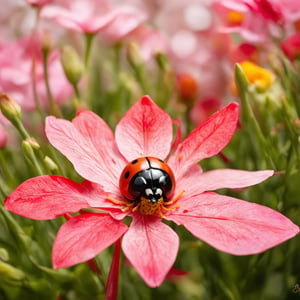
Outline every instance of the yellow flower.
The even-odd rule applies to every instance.
[[[270,71],[259,66],[253,63],[248,61],[243,61],[245,62],[240,63],[241,66],[250,84],[251,84],[255,85],[257,89],[262,90],[264,90],[270,87],[274,80],[274,74]]]

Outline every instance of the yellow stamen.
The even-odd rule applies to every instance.
[[[172,211],[179,207],[179,203],[176,203],[181,196],[182,196],[185,191],[183,190],[179,193],[169,201],[165,202],[164,201],[163,197],[162,197],[155,202],[152,202],[151,200],[144,197],[141,197],[139,202],[137,203],[133,201],[131,202],[127,200],[118,200],[113,198],[109,196],[106,197],[106,199],[114,204],[124,206],[121,211],[125,212],[131,209],[132,213],[137,211],[142,214],[147,215],[154,215],[158,216],[162,218],[164,217],[163,211],[168,212]]]
[[[239,25],[243,22],[244,18],[244,17],[243,13],[236,11],[229,11],[227,14],[227,19],[229,23],[229,24],[234,25]]]
[[[106,199],[107,200],[114,204],[119,205],[125,206],[126,207],[122,208],[122,212],[126,212],[131,208],[134,206],[134,202],[130,202],[127,200],[117,200],[109,196],[107,196]]]
[[[164,205],[168,205],[167,206],[175,204],[179,199],[185,192],[185,190],[183,190],[180,192],[174,197],[169,201],[168,202],[164,202]]]

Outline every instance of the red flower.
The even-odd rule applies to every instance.
[[[300,57],[300,33],[295,33],[297,34],[294,34],[281,43],[281,45],[280,45],[282,50],[285,54],[290,60],[295,60],[295,59]]]
[[[127,258],[150,287],[160,286],[175,261],[179,245],[178,235],[161,220],[169,220],[186,227],[192,234],[220,250],[231,254],[242,255],[259,253],[292,237],[299,232],[299,228],[283,215],[267,207],[218,194],[210,191],[222,188],[240,188],[256,184],[273,175],[273,171],[258,171],[254,172],[225,169],[203,172],[197,162],[203,159],[217,154],[226,146],[235,131],[238,118],[238,105],[233,103],[214,114],[179,143],[176,150],[170,154],[172,135],[172,119],[146,96],[136,103],[125,115],[116,127],[115,136],[105,122],[94,113],[87,111],[81,112],[72,122],[52,117],[47,117],[46,132],[49,141],[71,161],[78,173],[86,179],[81,185],[66,178],[55,176],[43,176],[30,179],[21,184],[5,201],[6,209],[29,218],[42,220],[51,219],[69,212],[77,212],[84,207],[105,209],[110,213],[89,212],[70,218],[59,230],[53,248],[53,264],[55,268],[65,267],[89,260],[122,236],[122,249]],[[158,209],[149,215],[139,206],[141,201],[131,202],[122,196],[119,189],[119,178],[123,168],[131,161],[147,155],[165,160],[173,171],[176,182],[174,196],[161,203]],[[126,216],[133,218],[129,228],[120,221]]]

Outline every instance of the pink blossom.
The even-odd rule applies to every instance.
[[[86,33],[96,33],[109,22],[113,19],[114,15],[109,12],[107,2],[106,0],[98,2],[93,0],[77,0],[73,1],[69,0],[70,1],[62,1],[57,4],[49,5],[42,10],[41,17],[52,19],[62,26],[75,31]]]
[[[117,39],[134,29],[144,18],[144,14],[138,11],[133,7],[124,5],[115,8],[109,5],[109,2],[105,0],[98,1],[92,0],[68,0],[57,4],[49,5],[42,10],[41,17],[52,19],[62,26],[68,29],[83,33],[95,34],[102,30],[108,31],[107,34],[111,38]],[[109,24],[111,29],[107,28]]]
[[[122,237],[122,250],[129,261],[149,286],[153,287],[158,286],[163,282],[175,261],[179,246],[179,238],[172,228],[162,222],[162,218],[182,225],[196,237],[222,251],[237,255],[246,255],[262,252],[294,236],[299,232],[299,228],[280,213],[261,205],[218,194],[211,191],[223,188],[240,188],[253,185],[263,181],[274,174],[272,170],[258,171],[246,171],[227,169],[221,169],[203,172],[197,162],[217,154],[227,145],[236,129],[239,113],[238,104],[232,103],[217,112],[196,128],[170,153],[173,134],[171,117],[157,106],[149,97],[145,96],[129,109],[117,125],[115,135],[99,116],[89,111],[81,111],[72,122],[51,116],[46,119],[46,133],[50,143],[69,159],[78,173],[85,179],[81,184],[60,176],[42,176],[29,179],[16,188],[5,201],[5,208],[20,215],[37,220],[47,220],[72,212],[83,212],[83,208],[99,208],[109,213],[87,212],[73,217],[63,224],[56,237],[53,248],[52,256],[54,268],[66,267],[89,260]],[[134,159],[148,156],[156,157],[166,161],[176,177],[174,196],[168,199],[152,214],[142,213],[138,202],[130,202],[120,194],[119,181],[123,168]],[[129,227],[121,221],[125,216],[133,218]]]
[[[1,68],[0,73],[0,87],[2,91],[8,94],[17,101],[20,106],[26,110],[30,110],[34,109],[36,105],[33,92],[33,78],[35,78],[37,95],[42,105],[45,106],[48,104],[48,98],[46,89],[42,58],[40,49],[41,45],[38,39],[34,37],[26,37],[11,43],[0,43],[0,64]],[[50,53],[48,60],[49,83],[54,99],[57,103],[61,103],[67,99],[72,94],[72,90],[71,86],[66,79],[60,63],[60,56],[58,51],[54,51]],[[11,56],[12,52],[14,55],[13,59],[9,59]]]
[[[145,11],[139,10],[133,6],[120,6],[116,11],[117,13],[115,17],[101,32],[101,39],[109,43],[116,43],[125,38],[133,32],[140,27],[140,25],[146,21],[148,17]]]
[[[250,43],[261,43],[266,42],[269,36],[279,34],[279,27],[276,27],[277,25],[282,26],[285,21],[279,6],[275,3],[267,0],[253,0],[249,1],[241,0],[236,1],[230,0],[220,1],[215,1],[215,2],[213,7],[218,14],[224,24],[220,29],[221,32],[236,32],[240,34],[244,40]]]

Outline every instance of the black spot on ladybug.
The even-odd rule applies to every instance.
[[[163,163],[165,162],[161,159],[157,159],[162,163]]]
[[[136,159],[132,161],[131,164],[136,164],[138,161],[138,159]]]
[[[127,179],[128,179],[128,178],[130,174],[130,172],[128,171],[124,174],[124,178]]]

